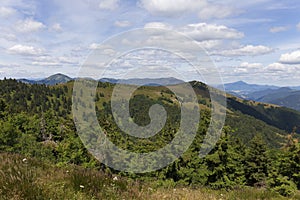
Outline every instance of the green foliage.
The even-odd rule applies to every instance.
[[[30,192],[42,200],[48,188],[56,187],[63,188],[57,196],[53,193],[48,194],[54,199],[64,199],[64,190],[71,193],[74,199],[96,198],[117,199],[121,194],[128,198],[136,198],[138,189],[134,192],[130,188],[132,182],[128,179],[124,180],[118,176],[120,181],[112,181],[110,175],[117,172],[102,165],[87,151],[77,134],[71,114],[71,103],[72,83],[54,86],[36,85],[28,85],[10,79],[0,82],[0,151],[18,153],[26,157],[35,157],[44,162],[48,162],[61,167],[68,167],[72,164],[82,167],[69,170],[67,174],[61,175],[65,180],[56,183],[48,183],[44,187],[36,178],[32,171],[25,172],[23,169],[30,166],[18,161],[16,167],[2,168],[1,177],[6,188],[2,187],[0,192],[10,195],[16,194],[25,199]],[[207,186],[214,189],[243,189],[248,186],[267,187],[273,192],[260,194],[252,198],[271,195],[275,192],[285,196],[292,196],[300,187],[300,144],[294,137],[284,138],[285,131],[270,125],[280,119],[280,112],[286,114],[291,112],[273,107],[269,111],[262,105],[251,106],[245,103],[230,102],[229,113],[221,138],[211,152],[204,158],[199,158],[199,152],[208,127],[210,123],[209,96],[207,88],[203,83],[191,82],[198,96],[201,108],[199,128],[192,144],[186,152],[174,162],[162,169],[144,174],[138,174],[120,173],[135,180],[143,181],[149,183],[155,183],[157,187],[172,188],[176,186]],[[144,126],[150,123],[149,110],[152,105],[159,104],[163,106],[168,113],[167,122],[161,131],[153,137],[143,139],[133,137],[122,131],[116,124],[112,115],[109,100],[114,85],[106,83],[99,83],[98,93],[95,97],[96,111],[99,123],[106,133],[108,138],[119,147],[130,151],[147,153],[162,148],[174,138],[180,126],[181,115],[178,101],[170,91],[162,87],[153,87],[143,86],[135,93],[130,101],[130,115],[135,123]],[[282,122],[279,127],[286,130],[292,125]],[[15,183],[21,186],[10,192],[7,188],[12,187]],[[106,174],[98,174],[94,169],[106,170]],[[282,150],[272,148],[279,147],[283,142],[287,143]],[[114,160],[118,164],[125,164],[124,159]],[[274,121],[264,115],[274,115]],[[87,107],[84,102],[75,102]],[[26,194],[26,187],[31,187]],[[167,158],[161,156],[158,160]],[[5,174],[12,174],[11,178]],[[282,127],[287,124],[287,128]],[[29,167],[34,170],[34,166]],[[135,164],[139,164],[139,160]]]
[[[222,188],[228,188],[241,187],[245,184],[244,161],[244,148],[242,144],[237,139],[233,139],[225,132],[219,141],[214,149],[210,154],[205,157],[205,161],[207,164],[209,171],[210,171],[208,176],[207,185],[217,189]]]
[[[247,150],[246,157],[245,170],[245,174],[247,182],[247,185],[254,186],[265,187],[268,174],[268,166],[269,160],[267,152],[267,147],[265,143],[264,143],[261,135],[256,135],[250,142],[249,147]]]

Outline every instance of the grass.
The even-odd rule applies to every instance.
[[[206,188],[201,188],[164,186],[160,186],[155,182],[144,182],[134,181],[125,177],[110,175],[94,169],[86,169],[79,166],[70,165],[66,167],[58,167],[50,163],[41,162],[36,159],[28,158],[24,159],[21,155],[2,153],[0,156],[0,200],[7,200],[9,199],[18,200],[28,199],[32,200],[36,199],[41,200],[45,199],[66,200],[113,199],[151,199],[155,200],[168,199],[173,200],[177,199],[198,200],[236,200],[243,199],[247,200],[268,199],[272,200],[291,199],[300,199],[300,194],[289,198],[285,198],[275,193],[266,190],[250,188],[245,188],[237,190],[228,191],[218,190],[213,190]]]

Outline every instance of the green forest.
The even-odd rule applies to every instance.
[[[0,80],[0,199],[7,199],[300,199],[300,150],[299,135],[300,113],[290,109],[274,105],[242,100],[236,97],[228,95],[227,102],[227,116],[220,140],[209,154],[203,158],[199,158],[199,151],[210,122],[211,112],[211,105],[208,87],[202,83],[194,81],[190,83],[197,95],[201,118],[195,139],[187,151],[173,163],[157,171],[139,174],[120,172],[108,167],[93,157],[85,147],[77,133],[72,114],[72,97],[74,80],[67,83],[50,86],[42,84],[25,84],[13,79]],[[130,115],[136,124],[144,126],[151,122],[148,113],[151,105],[158,104],[163,105],[168,114],[165,126],[157,135],[149,138],[137,138],[127,135],[117,126],[112,115],[110,100],[115,84],[99,82],[95,98],[95,109],[100,126],[105,129],[107,137],[118,147],[134,152],[144,153],[154,151],[163,147],[172,140],[180,125],[180,105],[173,92],[163,86],[141,86],[132,96],[130,103]],[[87,107],[92,105],[82,105]]]

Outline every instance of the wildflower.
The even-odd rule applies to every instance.
[[[112,179],[115,181],[119,180],[118,179],[118,177],[116,176]]]

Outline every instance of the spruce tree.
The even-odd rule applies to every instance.
[[[261,187],[266,186],[266,181],[268,174],[268,163],[269,161],[267,151],[267,147],[261,135],[257,133],[254,137],[250,142],[249,144],[249,148],[247,150],[246,157],[245,170],[245,174],[247,182],[247,185],[252,186],[256,186]]]

